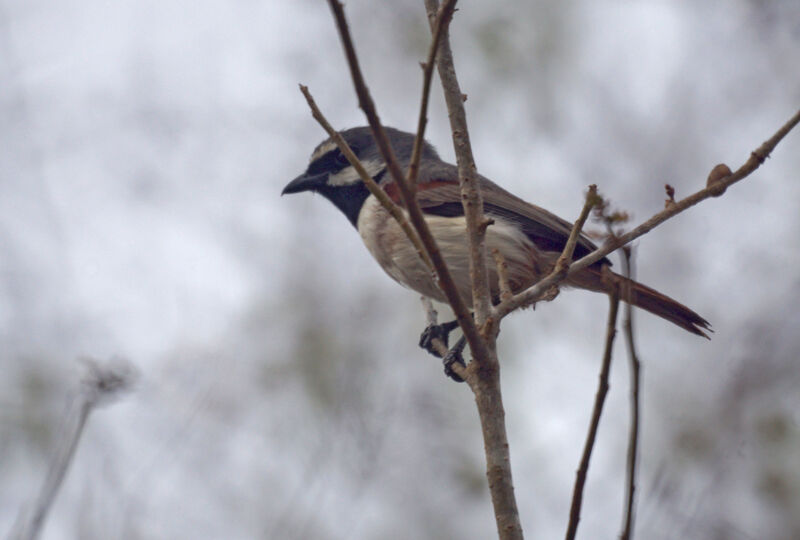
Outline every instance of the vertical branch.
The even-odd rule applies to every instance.
[[[434,20],[431,24],[432,28],[432,38],[426,62],[423,65],[423,86],[416,135],[410,161],[407,178],[410,186],[415,186],[416,182],[427,120],[427,112],[433,71],[441,37],[449,24],[455,8],[456,0],[446,0],[444,4],[438,11]]]
[[[474,317],[477,325],[480,329],[489,316],[491,308],[488,274],[486,262],[485,233],[488,224],[483,213],[483,200],[477,178],[477,172],[470,143],[464,106],[465,96],[461,91],[455,71],[452,53],[449,42],[449,33],[447,28],[443,28],[437,63],[437,68],[443,89],[451,126],[461,188],[461,193],[467,227],[470,256],[470,275],[472,282]],[[433,26],[439,8],[437,0],[425,0],[429,21]]]
[[[612,355],[613,342],[616,335],[616,324],[619,302],[619,291],[615,287],[609,295],[609,310],[605,346],[589,431],[588,431],[573,490],[566,540],[574,540],[579,522],[582,503],[583,492],[586,480],[591,456],[596,437],[605,400],[609,387],[609,379]]]
[[[623,326],[629,355],[630,371],[630,394],[631,420],[627,453],[626,480],[626,503],[623,521],[623,530],[620,536],[620,540],[630,540],[633,536],[633,529],[635,506],[635,481],[637,465],[638,445],[640,417],[640,362],[638,358],[634,342],[632,318],[632,309],[630,301],[630,280],[623,286],[622,295],[627,296]],[[626,247],[623,251],[623,267],[625,278],[632,279],[632,265],[630,248]]]
[[[477,350],[470,344],[473,360],[468,369],[470,376],[466,380],[474,394],[481,424],[486,458],[487,475],[499,537],[503,539],[522,539],[523,535],[513,485],[508,438],[506,430],[496,346],[496,332],[489,331],[487,323],[491,310],[485,240],[486,229],[490,222],[483,216],[483,202],[470,145],[463,102],[464,98],[457,81],[447,30],[443,26],[437,61],[437,68],[444,92],[451,124],[466,222],[470,257],[470,273],[475,323],[481,329],[483,350]],[[432,32],[436,31],[436,21],[439,11],[438,0],[424,0]]]

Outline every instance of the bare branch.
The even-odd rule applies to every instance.
[[[597,186],[593,184],[589,186],[584,205],[578,218],[572,228],[569,236],[561,255],[559,257],[555,266],[555,271],[561,273],[565,273],[569,266],[569,263],[572,259],[577,242],[583,227],[592,209],[599,200],[597,193]]]
[[[502,253],[497,249],[493,249],[492,254],[494,258],[497,270],[501,302],[510,299],[513,295],[509,282],[508,275],[508,265]]]
[[[729,176],[718,180],[711,185],[677,202],[672,204],[629,232],[611,240],[601,247],[571,264],[566,277],[571,276],[596,262],[615,250],[643,235],[670,218],[710,197],[718,196],[720,191],[747,177],[761,165],[778,144],[800,121],[800,110],[794,116],[756,150],[752,152],[748,160],[736,171]],[[517,295],[509,302],[497,307],[495,317],[501,318],[518,308],[536,302],[551,287],[564,279],[557,272],[553,272],[534,285]]]
[[[470,272],[476,325],[481,328],[489,317],[491,310],[491,301],[486,263],[485,232],[483,210],[483,199],[477,179],[477,172],[470,144],[465,111],[463,105],[465,98],[461,91],[455,71],[452,53],[449,43],[449,34],[447,28],[443,28],[437,63],[437,67],[448,111],[457,163],[467,230],[470,256]],[[438,10],[438,0],[425,0],[429,21],[433,26]],[[478,361],[482,361],[480,356],[474,356]]]
[[[348,63],[359,103],[366,116],[374,137],[388,170],[397,186],[412,223],[418,234],[436,271],[437,283],[450,304],[474,355],[482,357],[488,355],[488,351],[466,304],[459,294],[454,281],[427,225],[412,188],[408,185],[396,159],[383,127],[377,114],[375,106],[363,78],[344,14],[342,4],[337,0],[328,0],[335,19]]]
[[[626,247],[623,251],[623,273],[628,281],[622,284],[621,291],[622,297],[626,298],[625,313],[623,325],[629,355],[630,371],[630,396],[631,418],[626,465],[626,504],[623,522],[623,531],[620,536],[620,540],[630,540],[633,536],[633,530],[635,494],[635,483],[639,436],[640,414],[640,369],[641,365],[637,355],[634,340],[632,317],[633,310],[630,300],[630,285],[633,278],[631,255],[631,251]]]
[[[429,297],[421,296],[420,298],[426,313],[426,321],[428,326],[434,326],[438,324],[438,314],[434,307],[433,303]],[[470,378],[474,378],[467,367],[458,362],[455,362],[450,365],[450,370],[461,378],[462,381],[466,381]],[[448,347],[442,339],[438,338],[434,338],[431,342],[439,356],[444,359],[449,351]]]
[[[616,333],[616,324],[619,302],[618,290],[614,287],[609,297],[609,310],[605,345],[595,400],[589,429],[585,443],[573,490],[568,528],[565,536],[566,540],[574,540],[580,518],[584,486],[586,481],[591,455],[595,442],[601,416],[609,386],[608,382],[610,373],[613,343]]]
[[[375,181],[366,170],[342,136],[332,127],[316,104],[307,87],[301,84],[300,89],[312,111],[312,115],[325,130],[357,172],[368,189],[378,200],[383,207],[388,211],[401,227],[414,246],[419,256],[428,267],[433,271],[433,265],[417,233],[411,226],[402,210],[394,203],[388,195]]]
[[[626,234],[619,236],[616,240],[585,256],[572,264],[569,273],[570,275],[587,267],[613,251],[648,232],[665,221],[687,209],[710,197],[719,196],[719,191],[747,177],[753,172],[766,160],[777,145],[800,121],[800,110],[769,139],[753,152],[745,163],[736,171],[726,178],[722,178],[710,186],[695,193],[677,202],[673,205],[658,213],[648,220]]]
[[[418,124],[407,176],[408,184],[413,187],[416,183],[422,147],[427,120],[427,113],[433,70],[441,36],[449,24],[455,8],[456,0],[447,0],[439,10],[433,23],[432,39],[426,62],[423,65],[423,85]]]
[[[525,304],[519,304],[521,294],[526,293],[529,289],[515,296],[508,297],[495,307],[489,321],[490,331],[494,336],[499,330],[499,324],[502,318],[512,311],[520,307],[529,305],[543,299],[553,300],[557,295],[557,284],[567,277],[567,272],[569,268],[569,263],[572,259],[575,247],[583,227],[591,211],[601,200],[597,192],[597,186],[593,184],[589,188],[586,194],[584,204],[578,218],[574,223],[567,241],[551,273],[534,285],[540,293],[530,302]],[[538,287],[543,284],[547,284],[540,289]]]
[[[467,369],[466,381],[474,393],[481,423],[486,459],[487,475],[499,537],[503,539],[521,539],[523,535],[513,485],[509,448],[500,383],[496,346],[496,332],[488,332],[491,307],[485,241],[485,232],[490,223],[483,215],[483,202],[470,145],[463,102],[465,98],[459,88],[446,28],[443,28],[437,64],[450,119],[456,156],[469,245],[471,285],[476,322],[486,340],[483,350],[475,350],[470,342],[473,359]],[[438,10],[438,0],[425,0],[429,21],[434,26]]]

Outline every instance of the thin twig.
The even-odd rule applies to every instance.
[[[629,232],[614,239],[571,264],[567,273],[567,278],[588,267],[613,251],[641,236],[672,217],[708,198],[718,196],[729,186],[747,177],[762,164],[778,144],[800,121],[800,110],[769,139],[753,152],[745,163],[736,171],[729,176],[669,206]],[[557,273],[553,272],[534,285],[514,296],[512,300],[497,307],[494,316],[500,319],[520,307],[536,302],[551,287],[564,279]]]
[[[312,112],[312,115],[328,134],[358,173],[361,179],[371,193],[377,198],[380,203],[392,216],[398,223],[414,246],[419,256],[429,269],[433,269],[433,265],[419,237],[398,205],[394,203],[385,191],[377,184],[341,135],[329,123],[315,102],[307,87],[301,84],[299,86]]]
[[[583,227],[592,209],[601,200],[597,193],[597,185],[591,184],[585,196],[585,201],[578,218],[574,223],[567,241],[551,273],[534,286],[544,282],[549,284],[547,288],[529,304],[524,305],[529,305],[543,299],[551,300],[555,298],[558,292],[556,285],[566,277],[569,269],[569,263],[572,259],[577,242]],[[487,332],[495,335],[499,330],[499,324],[503,317],[520,306],[515,307],[519,300],[519,295],[513,295],[503,299],[492,311],[492,315],[487,322]]]
[[[491,251],[496,264],[500,294],[501,301],[508,300],[513,296],[508,277],[508,266],[504,257],[500,251],[496,248]]]
[[[432,38],[426,62],[423,65],[423,85],[418,124],[407,176],[409,186],[413,188],[416,184],[422,147],[427,120],[427,112],[432,78],[435,61],[443,29],[448,26],[453,14],[457,0],[447,0],[439,10],[432,26]]]
[[[492,307],[489,285],[485,242],[486,222],[483,210],[483,199],[477,177],[477,172],[470,143],[464,104],[465,97],[460,88],[455,70],[452,52],[449,43],[449,33],[447,27],[443,27],[437,62],[437,68],[442,86],[451,127],[467,230],[470,259],[470,273],[474,314],[477,326],[481,329],[489,317]],[[438,0],[425,0],[429,21],[432,26],[439,9]],[[482,356],[474,355],[474,360],[482,361]]]
[[[566,273],[569,263],[572,259],[577,242],[583,227],[592,209],[599,200],[596,183],[589,186],[584,205],[578,218],[574,224],[564,248],[555,265],[555,271]]]
[[[630,396],[631,420],[627,453],[626,474],[626,503],[623,521],[623,531],[620,536],[620,540],[630,540],[633,536],[633,528],[635,508],[635,481],[637,469],[637,464],[640,418],[640,377],[641,365],[636,350],[634,339],[632,316],[632,308],[630,300],[630,280],[623,285],[621,293],[626,299],[625,312],[623,326],[629,355],[630,371]],[[622,250],[623,254],[623,273],[629,280],[633,278],[631,255],[631,250],[627,248]]]
[[[372,131],[374,138],[391,176],[397,186],[412,223],[434,266],[438,285],[450,304],[475,357],[484,357],[488,355],[488,351],[466,304],[460,295],[450,272],[428,227],[413,191],[408,185],[393,152],[360,69],[357,57],[341,3],[337,0],[328,0],[338,29],[350,70],[360,107],[364,112]]]
[[[576,478],[573,491],[568,528],[565,536],[566,540],[573,540],[576,534],[580,516],[584,486],[586,481],[591,455],[595,442],[601,416],[609,386],[608,382],[610,373],[613,343],[616,333],[616,324],[619,302],[619,294],[617,288],[613,288],[609,296],[609,310],[605,346],[589,430],[586,439],[579,467],[576,473]]]

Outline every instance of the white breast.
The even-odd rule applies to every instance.
[[[415,249],[398,224],[374,197],[369,196],[358,217],[357,227],[367,248],[386,272],[398,282],[424,295],[440,301],[447,301],[436,285],[429,270],[420,259]],[[490,285],[493,295],[498,293],[496,266],[491,256],[492,249],[498,249],[503,255],[509,267],[509,279],[513,290],[520,290],[532,284],[538,277],[535,263],[538,257],[538,251],[528,237],[512,223],[495,217],[495,223],[487,229],[486,239]],[[471,305],[471,289],[469,275],[469,255],[464,217],[450,217],[428,216],[426,221],[452,274],[460,293],[467,303]]]

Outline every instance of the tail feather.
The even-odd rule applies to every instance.
[[[615,273],[610,273],[620,286],[620,299],[660,317],[694,334],[710,339],[706,331],[713,332],[710,323],[701,316],[689,308],[673,299],[653,289],[642,284]],[[586,273],[580,271],[578,279],[570,279],[576,286],[598,291],[607,291],[608,287],[603,283],[600,270],[591,267]]]

